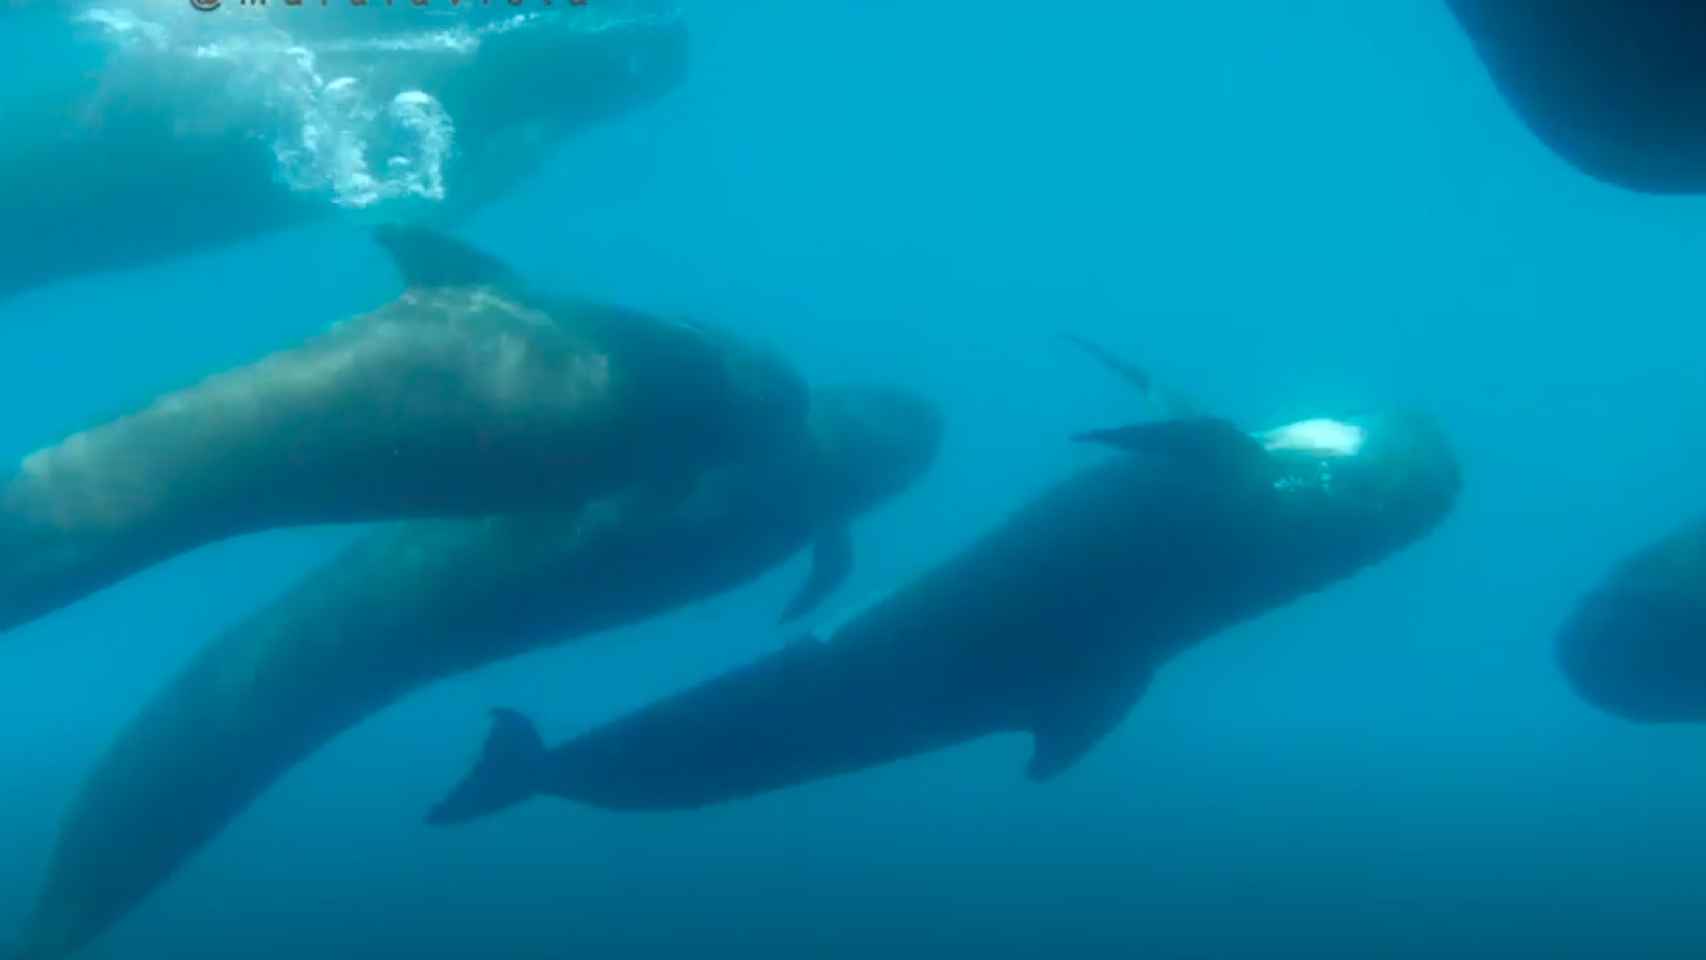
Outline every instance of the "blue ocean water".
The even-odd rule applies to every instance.
[[[540,171],[457,230],[529,276],[566,289],[715,320],[784,350],[813,381],[885,379],[921,389],[944,407],[950,428],[941,459],[921,484],[859,525],[857,570],[830,607],[855,609],[940,560],[1089,456],[1069,434],[1147,414],[1135,397],[1055,339],[1064,329],[1099,337],[1241,422],[1266,423],[1329,407],[1411,404],[1439,416],[1464,460],[1466,491],[1446,525],[1414,547],[1341,585],[1213,639],[1173,663],[1117,732],[1059,782],[1025,783],[1026,737],[1001,738],[711,810],[665,815],[605,814],[546,799],[456,830],[427,829],[421,817],[476,753],[490,705],[527,708],[554,741],[785,642],[772,623],[803,562],[691,609],[441,684],[368,721],[294,771],[87,955],[94,957],[255,957],[865,956],[887,953],[1189,957],[1700,956],[1706,903],[1706,730],[1633,728],[1578,703],[1551,662],[1551,637],[1573,605],[1620,557],[1702,511],[1701,235],[1706,199],[1639,196],[1589,180],[1546,151],[1498,98],[1456,25],[1437,2],[1043,7],[694,1],[691,76],[676,94],[566,143]],[[131,272],[79,278],[0,302],[0,451],[11,457],[392,298],[396,279],[358,226],[334,221]],[[0,937],[23,924],[63,809],[105,743],[204,640],[282,590],[352,532],[302,529],[222,543],[166,563],[4,638],[0,708]],[[0,46],[6,88],[18,94],[66,65],[26,57],[38,10],[22,9]]]

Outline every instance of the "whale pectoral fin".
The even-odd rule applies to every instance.
[[[1270,462],[1266,451],[1260,442],[1227,420],[1216,418],[1194,418],[1148,422],[1115,428],[1091,431],[1075,435],[1074,440],[1101,444],[1133,454],[1160,455],[1191,462],[1221,465],[1263,465]]]
[[[474,769],[428,814],[427,823],[434,825],[458,824],[497,812],[521,802],[539,791],[547,775],[548,753],[534,723],[517,710],[493,709],[493,725]]]
[[[508,266],[494,257],[470,245],[446,235],[420,227],[394,224],[380,226],[373,231],[374,240],[385,249],[404,278],[406,288],[423,288],[463,286],[487,286],[512,287],[518,284],[516,275]]]
[[[1033,728],[1033,754],[1027,770],[1028,780],[1041,783],[1056,777],[1074,765],[1122,721],[1147,688],[1153,673],[1153,666],[1147,664],[1134,671],[1086,672],[1087,683],[1062,691],[1062,695],[1044,711]]]
[[[846,580],[854,565],[854,550],[850,528],[844,522],[821,533],[815,542],[810,573],[784,609],[778,622],[786,624],[812,610]]]

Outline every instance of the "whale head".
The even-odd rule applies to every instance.
[[[1706,722],[1706,522],[1699,522],[1629,557],[1567,619],[1556,639],[1554,656],[1576,694],[1598,708],[1623,719],[1644,723]]]
[[[1450,511],[1462,486],[1460,465],[1442,430],[1430,417],[1411,411],[1386,411],[1346,417],[1317,417],[1282,425],[1254,435],[1278,468],[1271,484],[1284,498],[1308,509],[1315,522],[1331,528],[1320,532],[1340,540],[1365,542],[1371,549],[1382,552],[1417,539],[1433,529]]]
[[[891,386],[843,384],[822,387],[815,391],[809,419],[813,444],[834,487],[840,491],[843,509],[860,510],[903,491],[928,470],[939,452],[944,431],[942,415],[936,405],[914,392]]]
[[[804,379],[781,354],[763,344],[725,333],[713,334],[721,345],[722,376],[727,407],[721,439],[732,456],[746,456],[792,448],[799,442],[807,426],[807,412],[812,402],[811,393]]]

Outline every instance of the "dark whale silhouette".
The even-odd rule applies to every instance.
[[[935,408],[906,390],[845,385],[815,391],[809,429],[801,446],[770,458],[711,470],[680,502],[664,503],[642,492],[599,501],[578,512],[411,522],[363,538],[267,608],[215,638],[121,733],[83,785],[62,825],[43,892],[28,924],[20,957],[38,960],[64,957],[100,935],[158,886],[285,772],[344,730],[428,683],[536,649],[646,618],[745,583],[815,541],[817,563],[788,610],[802,613],[832,588],[851,562],[847,522],[909,486],[933,461],[942,432]]]
[[[1642,723],[1706,722],[1706,520],[1700,520],[1643,549],[1624,561],[1586,597],[1562,628],[1556,642],[1557,661],[1576,692],[1589,703],[1621,718]]]
[[[780,359],[704,327],[598,304],[529,292],[501,263],[461,243],[421,230],[388,227],[377,235],[402,269],[408,288],[398,300],[299,346],[161,398],[145,409],[81,433],[26,457],[0,486],[0,631],[40,617],[161,560],[219,539],[280,526],[567,509],[636,486],[667,496],[684,488],[705,468],[796,444],[808,408],[805,383]]]
[[[1577,169],[1608,183],[1641,192],[1661,194],[1695,193],[1706,190],[1706,7],[1695,0],[1446,0],[1485,64],[1497,88],[1533,133]]]
[[[103,272],[148,266],[323,220],[370,223],[375,214],[441,230],[455,226],[535,173],[571,136],[654,103],[680,86],[688,71],[690,45],[685,17],[646,0],[607,0],[589,7],[467,3],[439,18],[415,4],[320,4],[313,13],[273,4],[225,2],[217,13],[197,14],[186,3],[148,11],[183,48],[169,52],[101,38],[98,26],[72,23],[89,3],[35,3],[39,34],[55,45],[65,66],[33,79],[28,95],[6,98],[7,138],[0,162],[0,300],[33,287]],[[324,82],[347,76],[375,82],[374,94],[394,89],[433,98],[454,128],[454,143],[442,159],[441,199],[400,196],[353,208],[320,189],[298,189],[285,181],[273,133],[302,128],[308,118],[280,117],[276,93],[305,79],[266,73],[256,57],[277,59],[283,52],[253,49],[278,42],[260,27],[288,31],[287,42],[308,56]],[[463,50],[435,40],[448,28],[492,27],[493,16],[533,18],[523,29],[486,29]],[[373,177],[386,177],[386,150],[375,143],[369,159]],[[200,56],[203,48],[246,43],[230,58]],[[26,14],[0,2],[8,22]],[[100,66],[93,78],[78,60]]]
[[[476,767],[429,815],[430,822],[449,825],[492,813],[540,793],[626,811],[690,808],[831,777],[1001,732],[1030,732],[1035,742],[1028,776],[1043,781],[1069,768],[1121,721],[1167,659],[1221,629],[1331,584],[1422,536],[1447,514],[1460,484],[1458,465],[1438,429],[1419,415],[1385,414],[1344,421],[1311,420],[1251,436],[1222,420],[1198,417],[1086,434],[1086,439],[1121,447],[1122,455],[1063,480],[983,538],[845,625],[825,642],[807,640],[548,749],[526,716],[502,709]]]

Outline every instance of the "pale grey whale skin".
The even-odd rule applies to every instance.
[[[443,199],[387,199],[364,209],[341,209],[323,193],[296,189],[281,180],[274,148],[258,127],[281,122],[260,108],[283,82],[265,78],[244,88],[241,67],[212,75],[192,57],[164,68],[142,56],[98,53],[104,41],[89,34],[64,59],[92,58],[99,65],[96,82],[72,67],[32,81],[27,94],[0,104],[7,123],[0,170],[0,300],[40,285],[107,271],[142,267],[333,217],[371,226],[373,216],[446,230],[536,172],[566,139],[659,100],[680,85],[688,70],[688,31],[684,17],[655,11],[656,3],[608,0],[588,15],[560,3],[555,13],[566,25],[493,34],[466,56],[422,51],[341,52],[327,45],[342,38],[374,39],[361,24],[418,25],[433,23],[420,10],[368,11],[246,7],[232,0],[214,14],[195,14],[187,3],[160,4],[166,13],[212,24],[231,17],[272,17],[316,51],[325,76],[384,77],[434,96],[456,123],[455,146],[445,161]],[[55,14],[54,43],[71,34],[69,0],[48,0],[27,11],[0,11],[5,18],[30,17],[38,27]],[[248,89],[241,102],[207,101],[209,88]],[[585,31],[575,25],[620,8],[635,12]],[[464,9],[451,22],[470,22],[480,12]]]
[[[1385,413],[1338,425],[1362,432],[1356,455],[1326,455],[1285,442],[1294,427],[1259,440],[1217,419],[1170,421],[1089,435],[1131,451],[1079,472],[1026,505],[1005,523],[853,620],[824,642],[807,640],[547,749],[529,720],[513,710],[501,710],[476,768],[428,816],[438,825],[467,821],[541,794],[617,810],[665,810],[714,804],[851,772],[1001,732],[1030,732],[1035,745],[1028,776],[1041,781],[1068,769],[1120,722],[1167,659],[1219,630],[1334,583],[1426,534],[1449,512],[1460,484],[1458,464],[1433,422],[1417,415]]]
[[[1555,643],[1557,662],[1578,696],[1599,709],[1628,721],[1650,724],[1706,722],[1706,521],[1699,519],[1624,559],[1575,609],[1559,632]]]
[[[816,540],[818,565],[793,606],[795,613],[832,587],[849,520],[911,485],[934,460],[942,429],[934,407],[908,390],[841,385],[816,390],[805,444],[780,456],[711,470],[683,500],[668,504],[641,492],[599,501],[576,513],[409,522],[366,536],[266,608],[215,638],[122,732],[84,782],[62,825],[43,890],[26,929],[19,960],[53,960],[70,955],[111,927],[290,768],[356,723],[426,684],[516,655],[653,616],[744,583]]]
[[[1706,191],[1706,19],[1706,5],[1692,0],[1445,0],[1470,39],[1501,94],[1534,134],[1575,168],[1606,183],[1643,193],[1688,194]]]
[[[224,538],[285,526],[566,509],[635,486],[681,490],[704,468],[795,446],[809,406],[805,384],[779,357],[712,329],[621,308],[529,292],[500,264],[467,246],[424,230],[397,228],[377,234],[399,263],[408,287],[399,299],[298,346],[216,376],[25,457],[0,484],[0,630],[14,628],[178,553]]]

